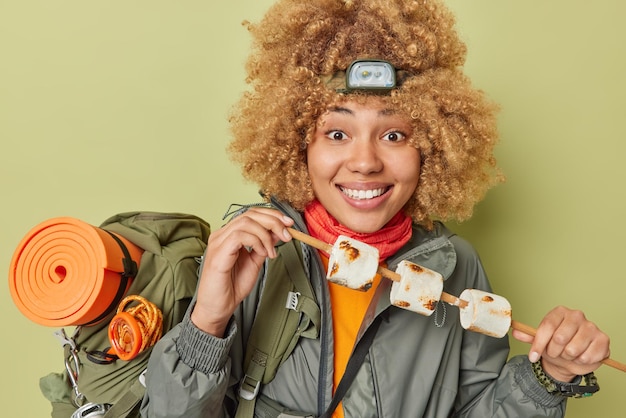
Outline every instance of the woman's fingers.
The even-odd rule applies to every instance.
[[[286,227],[293,225],[293,220],[272,209],[262,208],[253,208],[238,216],[210,235],[206,251],[197,294],[196,305],[192,314],[192,321],[200,328],[215,335],[221,335],[235,309],[254,287],[260,270],[266,257],[276,257],[275,245],[280,241],[287,241],[291,239]]]
[[[259,255],[265,257],[276,257],[275,246],[278,241],[288,241],[292,238],[288,232],[287,227],[293,225],[293,220],[272,209],[262,208],[253,208],[234,219],[209,238],[209,245],[214,244],[213,246],[229,252],[234,255],[243,247],[250,251],[254,251]]]
[[[519,340],[531,344],[529,359],[534,362],[541,358],[544,369],[557,380],[568,381],[577,375],[589,373],[599,367],[602,360],[609,356],[609,338],[593,322],[589,321],[581,311],[573,310],[563,307],[557,307],[548,313],[541,322],[534,337],[518,331],[514,331],[513,336]]]

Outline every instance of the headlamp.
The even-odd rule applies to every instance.
[[[386,90],[393,89],[396,85],[396,72],[391,63],[381,60],[356,60],[348,68],[346,74],[346,88],[350,90],[354,89],[377,90],[381,89]]]
[[[405,71],[396,70],[390,62],[384,60],[372,59],[360,59],[352,62],[348,67],[346,71],[339,71],[331,75],[322,76],[323,81],[327,87],[334,89],[338,92],[343,93],[349,92],[355,90],[361,90],[385,93],[394,88],[398,87],[405,78],[410,75]]]

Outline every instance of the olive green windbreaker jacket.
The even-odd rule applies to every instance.
[[[507,337],[500,339],[465,330],[460,326],[458,308],[440,303],[430,318],[389,304],[390,281],[384,280],[375,291],[375,295],[361,328],[361,335],[377,314],[385,316],[366,357],[343,401],[345,418],[470,417],[563,417],[565,410],[565,398],[549,394],[537,381],[526,356],[516,356],[507,361],[509,350]],[[219,339],[204,333],[191,323],[188,312],[183,321],[161,339],[152,352],[146,375],[147,390],[142,405],[142,416],[149,418],[174,417],[231,417],[243,371],[245,343],[250,331],[261,289],[256,289],[244,302],[232,320],[225,338]],[[322,312],[321,332],[318,339],[300,339],[293,353],[279,369],[274,380],[261,388],[262,398],[276,401],[289,410],[302,413],[282,416],[320,416],[332,399],[333,375],[333,342],[331,309],[323,266],[316,251],[302,245],[308,260],[309,277]],[[490,291],[490,286],[477,254],[468,243],[448,230],[439,222],[431,232],[415,225],[411,241],[386,262],[392,271],[401,260],[406,259],[439,272],[445,277],[444,291],[457,296],[467,287]],[[301,215],[279,201],[272,203],[295,220],[297,229],[306,230]],[[270,416],[259,408],[257,403],[256,417]]]

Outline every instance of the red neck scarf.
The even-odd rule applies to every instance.
[[[385,226],[376,232],[368,233],[357,233],[342,225],[333,217],[328,213],[318,200],[314,200],[305,208],[304,215],[305,221],[310,234],[314,237],[332,245],[337,239],[339,235],[344,235],[360,241],[377,248],[379,252],[381,262],[396,252],[411,238],[412,232],[412,221],[410,217],[400,210]]]

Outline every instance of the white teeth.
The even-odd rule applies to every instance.
[[[352,199],[362,200],[365,199],[371,199],[377,197],[381,195],[385,192],[386,188],[382,188],[367,190],[356,190],[352,189],[342,188],[342,192]]]

